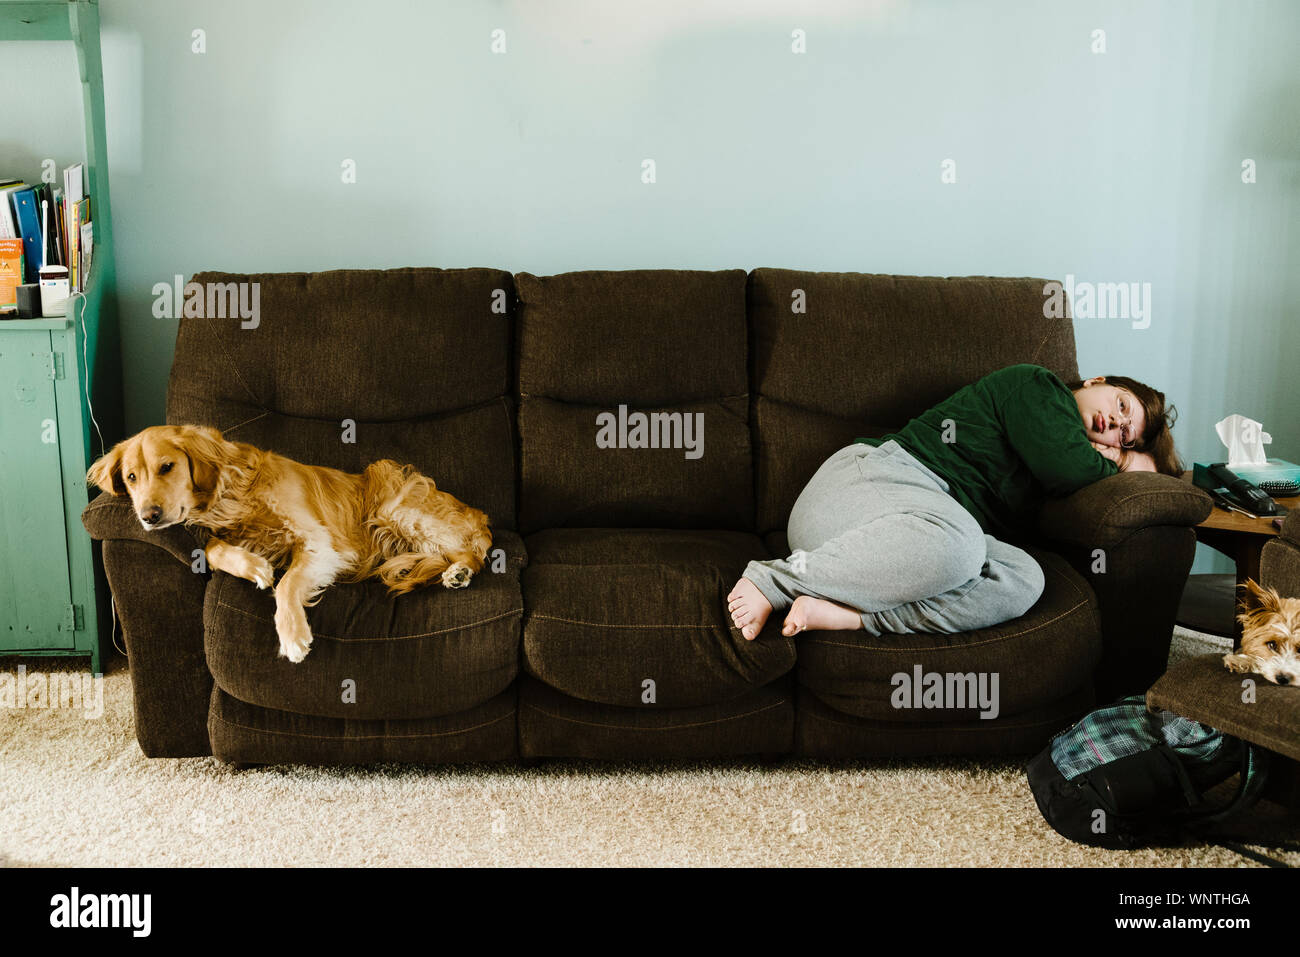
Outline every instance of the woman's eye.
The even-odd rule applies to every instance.
[[[172,469],[173,465],[172,463],[164,463],[159,470],[159,474],[166,474]]]

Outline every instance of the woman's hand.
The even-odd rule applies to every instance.
[[[1091,441],[1092,446],[1102,455],[1113,462],[1120,464],[1122,460],[1122,454],[1123,450],[1117,447],[1111,446],[1095,441]]]
[[[1153,457],[1149,454],[1115,447],[1092,441],[1093,447],[1103,456],[1116,463],[1121,471],[1135,471],[1158,472],[1157,467]]]

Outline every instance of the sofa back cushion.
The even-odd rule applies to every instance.
[[[525,532],[559,526],[713,528],[752,530],[753,521],[744,271],[629,270],[576,272],[546,277],[517,274],[519,427],[521,467],[520,528]]]
[[[515,528],[514,412],[509,380],[513,287],[511,273],[492,269],[408,268],[273,274],[198,273],[192,281],[204,292],[202,308],[191,307],[181,319],[167,395],[167,423],[207,424],[221,429],[229,440],[246,442],[309,464],[360,472],[371,462],[384,457],[415,465],[445,491],[486,512],[496,527]],[[229,305],[241,290],[255,317],[246,319]]]
[[[1028,362],[1042,365],[1067,380],[1078,375],[1072,321],[1044,317],[1046,279],[983,277],[940,278],[764,269],[749,274],[748,294],[754,403],[757,513],[758,531],[784,530],[795,499],[825,458],[857,437],[884,435],[987,373],[1012,364]]]

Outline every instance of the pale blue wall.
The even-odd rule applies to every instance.
[[[151,285],[200,270],[314,270],[347,266],[486,265],[543,273],[585,268],[770,266],[941,275],[1028,275],[1152,283],[1151,328],[1135,331],[1126,320],[1075,320],[1081,371],[1127,373],[1165,389],[1184,414],[1175,434],[1189,460],[1218,456],[1212,423],[1231,410],[1261,419],[1276,438],[1272,453],[1300,462],[1299,350],[1300,86],[1294,49],[1300,26],[1297,2],[826,2],[420,2],[102,0],[108,132],[123,317],[128,428],[160,422],[176,323],[151,317]],[[52,59],[22,63],[0,44],[0,81],[67,72]],[[0,161],[32,159],[19,149],[11,102],[0,116]],[[61,158],[82,148],[74,122],[65,142],[48,136]],[[658,183],[641,184],[640,162],[657,160]],[[790,53],[792,29],[807,31],[807,54]],[[1258,183],[1241,183],[1242,159],[1258,162]],[[506,31],[507,54],[490,53],[491,30]],[[957,161],[957,183],[939,182],[944,158]],[[341,183],[343,159],[357,161],[357,183]],[[194,29],[206,30],[207,53],[190,52]],[[1105,29],[1107,52],[1091,53],[1093,29]]]

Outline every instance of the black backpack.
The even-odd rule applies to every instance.
[[[1113,849],[1128,849],[1194,837],[1220,845],[1269,866],[1288,867],[1286,863],[1252,851],[1238,840],[1212,831],[1256,803],[1267,779],[1268,751],[1186,718],[1147,709],[1143,695],[1127,697],[1091,713],[1059,735],[1028,765],[1027,774],[1038,808],[1055,831],[1077,843]],[[1240,774],[1240,782],[1231,800],[1216,806],[1207,801],[1204,794],[1235,774]],[[1300,844],[1269,842],[1261,846],[1300,850]]]

